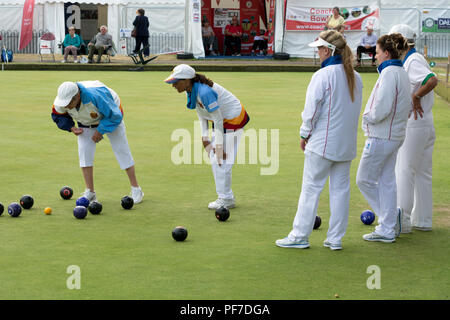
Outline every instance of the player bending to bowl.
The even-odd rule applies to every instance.
[[[99,81],[83,81],[79,82],[64,82],[59,86],[57,96],[54,100],[51,117],[60,129],[71,132],[78,137],[78,144],[79,161],[86,186],[84,196],[91,201],[96,200],[96,193],[94,187],[93,172],[94,156],[96,148],[96,144],[102,140],[105,133],[108,137],[114,153],[121,169],[126,171],[131,185],[131,195],[135,203],[140,203],[144,195],[136,179],[134,161],[128,144],[120,99],[116,92],[109,88]]]
[[[187,108],[192,109],[196,109],[201,125],[202,137],[202,143],[211,160],[213,174],[215,182],[218,199],[213,202],[209,203],[208,208],[214,210],[224,207],[229,209],[235,207],[235,198],[231,187],[232,173],[232,169],[236,156],[241,135],[244,127],[249,121],[249,116],[240,102],[233,94],[221,86],[202,75],[197,73],[193,68],[185,64],[180,64],[174,68],[172,73],[165,81],[173,86],[179,93],[183,92],[187,92]],[[213,124],[214,131],[210,142],[208,123],[210,120]]]
[[[333,250],[342,250],[342,239],[345,234],[348,222],[350,193],[350,168],[352,160],[356,157],[356,151],[358,122],[362,104],[362,81],[358,73],[354,71],[352,61],[352,53],[341,33],[333,30],[320,32],[319,39],[308,46],[319,48],[318,52],[321,63],[321,69],[314,74],[307,89],[305,105],[302,115],[303,122],[300,129],[300,145],[305,154],[302,188],[298,203],[298,207],[291,231],[286,238],[275,241],[278,247],[305,249],[309,247],[309,237],[313,229],[320,195],[329,177],[330,209],[331,213],[327,235],[323,245]]]

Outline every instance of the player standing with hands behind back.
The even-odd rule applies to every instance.
[[[409,79],[400,58],[408,46],[405,38],[399,33],[381,36],[376,43],[376,59],[380,63],[378,67],[379,77],[374,87],[367,103],[363,114],[362,127],[367,138],[360,162],[357,174],[357,185],[374,212],[378,217],[378,224],[372,233],[363,235],[363,239],[367,241],[377,241],[389,243],[394,242],[401,231],[401,212],[397,210],[397,189],[395,171],[396,160],[398,151],[404,140],[408,115],[412,108]]]
[[[300,131],[300,145],[305,154],[302,188],[292,230],[286,238],[277,240],[276,245],[280,247],[301,249],[309,247],[309,236],[313,229],[320,195],[329,176],[330,200],[330,209],[331,213],[327,237],[323,245],[333,250],[342,250],[342,239],[346,231],[349,213],[350,187],[350,170],[351,162],[356,156],[357,131],[362,102],[362,80],[358,73],[354,71],[352,61],[353,55],[341,33],[333,30],[320,32],[318,40],[310,44],[311,47],[318,47],[318,52],[321,63],[321,69],[314,74],[308,87],[306,95],[305,107],[302,116],[303,121]]]

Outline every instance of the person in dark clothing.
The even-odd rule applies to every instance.
[[[137,15],[133,23],[136,29],[137,33],[135,38],[136,40],[136,44],[135,49],[133,52],[137,54],[140,51],[141,47],[141,43],[144,47],[148,46],[149,30],[148,32],[149,25],[149,21],[147,17],[145,15],[145,10],[143,9],[138,9],[136,12]],[[149,48],[147,47],[144,51],[144,55],[145,57],[149,56]]]

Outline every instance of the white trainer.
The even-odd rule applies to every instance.
[[[142,202],[142,201],[144,194],[142,191],[141,187],[132,187],[131,190],[131,197],[133,198],[134,204],[136,204]]]
[[[288,248],[293,248],[304,249],[309,248],[309,241],[307,240],[301,240],[297,241],[291,240],[287,237],[284,237],[286,238],[276,240],[275,244],[279,247]]]
[[[85,189],[84,193],[82,195],[87,198],[90,202],[95,201],[97,201],[96,194],[95,192],[91,192],[91,190],[89,189]]]
[[[404,234],[408,234],[412,232],[412,228],[410,219],[406,218],[404,214],[403,216],[402,225],[402,229],[401,233]]]
[[[224,207],[228,209],[235,208],[235,200],[234,198],[230,199],[223,199],[219,198],[213,202],[210,202],[208,205],[208,209],[212,210],[216,210],[222,207]]]
[[[62,60],[61,63],[66,63],[67,61],[66,60]]]
[[[367,241],[371,241],[374,242],[378,241],[379,242],[391,243],[395,242],[395,236],[394,238],[390,238],[380,235],[375,232],[371,232],[373,233],[363,235],[363,239]]]
[[[332,243],[326,240],[325,242],[324,240],[323,246],[331,249],[332,250],[342,250],[342,244],[340,243]]]

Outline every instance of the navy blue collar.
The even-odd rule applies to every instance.
[[[405,63],[408,57],[414,53],[416,53],[417,52],[415,48],[413,48],[409,50],[406,54],[404,59],[403,60],[403,64]]]
[[[403,67],[403,64],[401,60],[397,59],[390,59],[392,60],[387,60],[380,64],[377,69],[378,69],[378,71],[381,75],[382,70],[387,67],[390,66],[396,66]]]
[[[342,56],[340,55],[334,55],[336,56],[331,56],[325,60],[321,63],[321,68],[323,68],[330,65],[338,64],[342,64]]]

